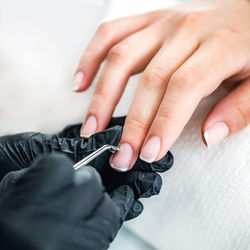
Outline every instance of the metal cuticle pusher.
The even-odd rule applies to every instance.
[[[76,170],[82,167],[83,166],[85,166],[90,162],[103,153],[108,150],[109,152],[114,153],[120,150],[118,147],[111,145],[105,145],[103,146],[92,153],[84,158],[80,161],[73,165],[73,169]]]

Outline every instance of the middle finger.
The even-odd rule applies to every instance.
[[[161,102],[163,97],[169,80],[174,72],[192,55],[199,45],[199,38],[188,35],[186,31],[182,30],[175,33],[175,36],[167,39],[165,43],[147,67],[144,72],[141,78],[138,86],[124,126],[122,137],[120,143],[120,148],[121,150],[111,157],[110,162],[112,167],[121,171],[126,171],[132,167],[136,160],[143,142]]]

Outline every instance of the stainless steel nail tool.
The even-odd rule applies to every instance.
[[[105,145],[103,146],[92,153],[86,157],[84,158],[80,161],[73,165],[73,169],[76,170],[86,165],[97,157],[104,152],[108,150],[112,153],[114,153],[119,150],[121,150],[117,147],[112,145]]]

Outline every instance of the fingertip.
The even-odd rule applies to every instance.
[[[211,110],[204,122],[202,128],[202,134],[204,143],[208,146],[211,147],[223,141],[227,137],[243,129],[248,126],[249,122],[250,112],[249,98],[250,88],[250,79],[246,79],[239,84],[236,88],[229,93],[216,104]]]
[[[126,205],[130,204],[129,207],[131,207],[133,203],[134,199],[134,192],[132,188],[133,187],[131,187],[127,185],[124,185],[117,187],[110,195],[114,202],[120,203],[124,204],[124,201]]]
[[[202,133],[202,140],[205,145],[209,150],[211,147],[208,143],[208,134],[206,130],[205,129]]]
[[[141,197],[146,198],[148,198],[152,196],[157,195],[159,194],[162,186],[162,179],[160,175],[156,173],[152,173],[152,186],[147,189],[145,193],[141,195]]]
[[[154,162],[155,158],[154,157],[152,158],[146,158],[142,156],[144,155],[140,154],[139,156],[140,160],[144,161],[146,163],[150,163]]]
[[[163,182],[161,176],[158,174],[156,174],[155,177],[155,179],[152,191],[152,195],[158,195],[160,192],[162,185]]]
[[[224,106],[223,104],[220,108],[220,101],[219,104],[215,105],[208,115],[203,124],[202,127],[201,131],[202,135],[202,140],[209,150],[210,149],[214,146],[222,142],[225,138],[229,136],[230,132],[229,126],[226,121],[227,120],[224,116],[225,112],[225,107],[222,107]]]
[[[127,221],[135,218],[139,216],[143,211],[144,207],[142,203],[138,200],[135,200],[125,219]]]
[[[120,167],[114,164],[116,163],[113,163],[113,157],[115,156],[112,155],[109,160],[109,164],[111,167],[113,169],[118,172],[122,172],[120,173],[125,172],[126,172],[130,170],[128,167]]]
[[[95,133],[96,133],[97,127],[97,119],[95,115],[89,115],[86,120],[83,124],[80,131],[80,137],[86,139],[87,139],[92,135]]]
[[[101,177],[97,170],[96,169],[88,165],[75,171],[74,176],[74,181],[76,185],[95,186],[101,190],[103,190],[103,187]]]
[[[158,195],[160,191],[162,184],[162,179],[160,175],[156,173],[146,172],[137,171],[133,171],[131,175],[130,173],[129,183],[133,188],[135,193],[135,197],[138,198],[148,198],[154,195]]]
[[[151,136],[146,142],[143,146],[141,150],[140,159],[148,163],[151,163],[155,161],[160,151],[161,145],[161,141],[160,137],[156,136]]]
[[[91,84],[92,79],[93,77],[86,73],[86,70],[80,69],[78,69],[75,74],[73,78],[72,86],[72,90],[76,92],[81,92],[87,90]]]
[[[76,92],[80,91],[80,89],[82,89],[83,84],[85,76],[84,72],[81,70],[77,70],[77,71],[74,76],[72,86],[72,90]]]
[[[229,134],[229,128],[226,124],[225,122],[216,122],[214,123],[204,131],[203,136],[206,144],[208,148],[210,148],[218,144],[224,140]]]
[[[118,147],[121,149],[115,153],[115,154],[111,156],[109,162],[111,167],[115,170],[120,172],[124,172],[128,171],[132,168],[133,164],[133,150],[132,146],[128,143],[121,143]]]

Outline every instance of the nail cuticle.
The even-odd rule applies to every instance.
[[[119,146],[120,150],[115,153],[115,154],[111,156],[110,161],[110,163],[111,167],[119,171],[121,171],[123,172],[128,170],[131,165],[132,161],[133,154],[133,150],[130,144],[126,143],[120,143]]]

